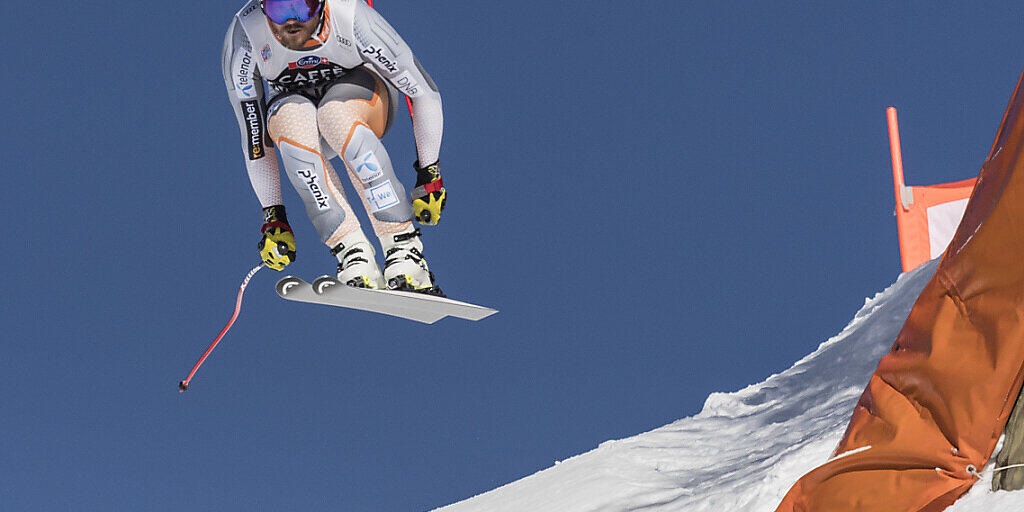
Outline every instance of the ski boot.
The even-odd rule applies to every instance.
[[[337,274],[338,281],[349,286],[361,288],[383,289],[386,285],[374,257],[375,253],[372,246],[361,230],[357,230],[345,236],[330,252],[339,259]]]
[[[435,279],[433,273],[429,270],[422,253],[423,245],[419,238],[421,234],[420,230],[411,226],[406,230],[397,234],[385,236],[381,238],[382,247],[385,254],[384,279],[388,289],[394,290],[418,292],[441,297],[445,297],[444,293],[434,283]]]

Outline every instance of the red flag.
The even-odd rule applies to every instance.
[[[977,178],[928,186],[906,186],[904,182],[896,109],[890,106],[887,110],[896,201],[896,213],[903,273],[908,272],[922,264],[942,255],[959,225],[976,182]]]

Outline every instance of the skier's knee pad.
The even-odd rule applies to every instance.
[[[401,183],[396,176],[390,159],[383,145],[371,129],[364,124],[357,124],[353,129],[341,156],[359,181],[361,183],[369,214],[373,215],[378,221],[391,222],[404,222],[412,219],[413,213],[411,204]]]
[[[289,179],[305,205],[306,212],[324,243],[328,240],[345,219],[345,210],[340,203],[344,198],[336,197],[328,180],[325,161],[319,152],[287,139],[282,139],[277,144]]]

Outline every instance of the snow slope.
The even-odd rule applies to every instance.
[[[772,512],[797,478],[828,459],[845,430],[855,404],[881,356],[888,351],[919,294],[935,271],[936,260],[900,277],[892,286],[868,300],[845,329],[785,371],[734,393],[714,393],[708,397],[701,412],[652,431],[625,439],[605,442],[592,451],[561,462],[548,469],[473,498],[436,510],[446,512],[553,512],[642,510],[673,511],[728,511]],[[990,493],[991,463],[974,489],[948,512],[988,512],[994,510],[1024,510],[1024,492]]]

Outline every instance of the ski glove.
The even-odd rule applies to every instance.
[[[265,222],[261,229],[263,236],[258,245],[261,258],[269,268],[280,271],[296,259],[296,246],[293,233],[288,223],[283,205],[275,205],[263,209]]]
[[[413,164],[418,174],[416,185],[411,194],[415,217],[422,225],[436,225],[445,206],[446,200],[446,193],[439,169],[439,161],[422,168],[418,161]]]

